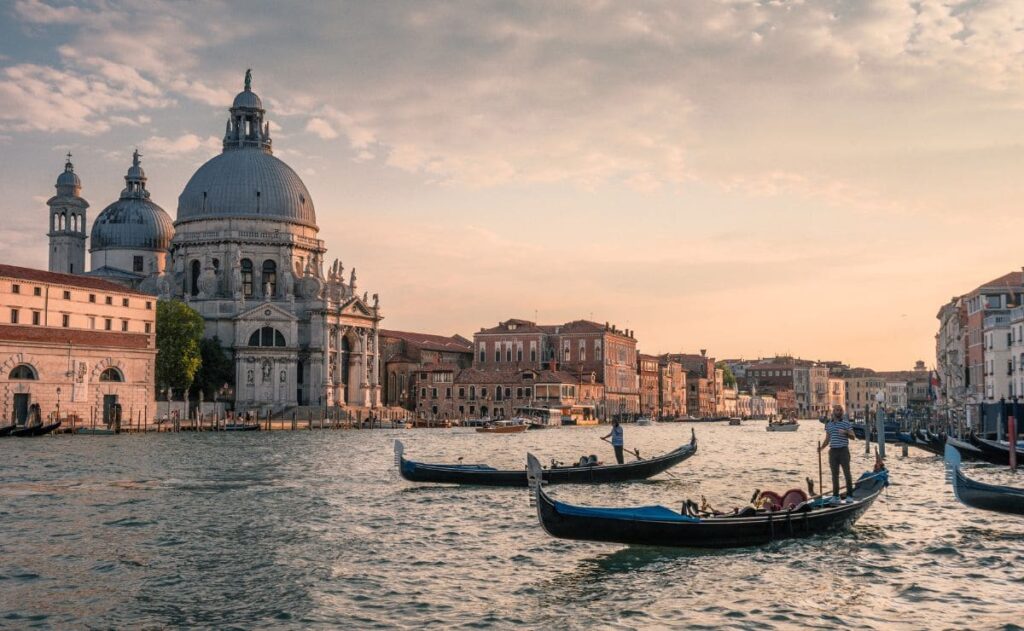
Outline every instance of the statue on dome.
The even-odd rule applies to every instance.
[[[251,69],[247,69],[245,73],[244,83],[244,87],[245,91],[251,91],[251,80],[252,78]]]

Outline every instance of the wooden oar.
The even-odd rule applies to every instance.
[[[626,450],[623,445],[623,450],[632,455],[639,461],[644,460],[639,454],[638,449],[631,450]],[[675,480],[680,480],[675,475],[670,472],[666,470],[664,473]],[[611,441],[604,437],[601,437],[601,441],[602,440],[612,445]]]

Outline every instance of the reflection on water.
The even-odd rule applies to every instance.
[[[525,490],[419,486],[401,481],[394,472],[391,440],[402,437],[408,458],[449,462],[461,457],[508,468],[522,468],[526,451],[568,462],[591,452],[608,459],[610,449],[598,439],[606,428],[568,429],[501,436],[438,430],[68,437],[0,441],[0,627],[134,627],[292,628],[464,626],[770,628],[855,626],[882,628],[998,627],[1019,621],[1019,589],[1024,579],[1024,520],[963,508],[952,499],[940,459],[912,451],[909,458],[890,457],[893,485],[851,532],[751,549],[700,551],[557,541],[539,529]],[[648,482],[595,487],[557,486],[551,493],[567,501],[600,505],[664,504],[673,508],[704,495],[720,510],[745,504],[754,488],[783,491],[817,478],[816,425],[807,424],[795,433],[766,433],[761,423],[697,426],[699,453],[666,476]],[[626,427],[627,444],[652,455],[688,441],[690,426]],[[854,466],[867,470],[874,458],[855,453]],[[1019,485],[1010,474],[991,473],[991,479]]]

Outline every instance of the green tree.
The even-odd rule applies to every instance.
[[[736,388],[737,381],[730,367],[725,362],[719,362],[716,367],[723,370],[723,383],[726,388]]]
[[[200,341],[201,366],[197,372],[191,393],[196,398],[201,391],[206,402],[214,400],[216,392],[225,384],[232,385],[234,381],[234,368],[231,360],[225,352],[218,336],[211,338],[205,338]]]
[[[185,390],[189,389],[201,365],[200,346],[204,331],[204,322],[201,315],[183,302],[174,300],[161,300],[157,303],[156,326],[156,344],[157,348],[156,369],[156,380],[159,387],[168,387],[178,390]]]

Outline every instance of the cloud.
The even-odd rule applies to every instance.
[[[338,137],[338,132],[325,120],[321,118],[311,118],[307,123],[305,129],[309,132],[313,133],[322,139],[334,139]]]
[[[175,157],[196,154],[208,155],[219,151],[222,146],[222,140],[213,136],[202,138],[190,132],[176,138],[168,138],[157,136],[151,136],[142,143],[144,150],[152,155]]]

